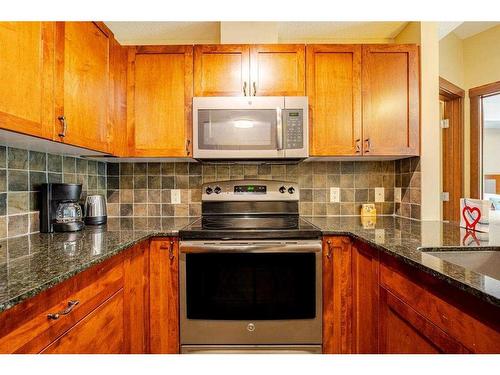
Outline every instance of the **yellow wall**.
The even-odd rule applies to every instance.
[[[500,81],[500,26],[496,26],[466,39],[461,40],[452,33],[440,41],[440,75],[444,78],[464,89],[466,93],[464,104],[464,193],[466,197],[470,195],[470,116],[469,112],[470,104],[468,97],[468,90],[474,87],[498,81]]]

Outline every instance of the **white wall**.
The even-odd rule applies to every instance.
[[[488,129],[484,129],[483,140],[483,174],[500,174],[500,129],[486,128]]]

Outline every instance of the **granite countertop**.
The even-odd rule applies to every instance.
[[[447,282],[488,302],[500,307],[500,280],[440,259],[432,255],[428,251],[438,251],[453,250],[464,251],[489,250],[500,251],[500,225],[490,227],[490,233],[476,233],[474,237],[456,224],[437,221],[420,221],[390,216],[378,216],[374,224],[363,224],[360,217],[313,217],[303,217],[321,229],[324,235],[347,235],[353,238],[361,240],[403,261]]]
[[[179,230],[192,222],[195,218],[109,218],[107,226],[99,227],[86,227],[82,232],[45,234],[39,233],[7,239],[0,241],[0,312],[4,311],[25,300],[32,297],[94,265],[99,263],[148,238],[156,236],[176,236]]]
[[[0,312],[8,309],[71,277],[95,264],[99,263],[148,238],[158,236],[177,236],[179,231],[198,218],[109,218],[107,226],[100,228],[87,227],[82,232],[46,234],[33,234],[0,241]],[[479,248],[500,250],[500,239],[494,239],[495,233],[481,234],[474,238],[468,237],[457,225],[427,221],[422,222],[388,216],[378,217],[375,224],[362,225],[360,217],[303,217],[320,228],[324,235],[346,235],[365,242],[439,278],[444,280],[495,305],[500,306],[500,280],[472,271],[437,258],[427,253],[421,248],[440,249],[447,247],[467,246],[467,250]]]

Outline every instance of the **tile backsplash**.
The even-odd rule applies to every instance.
[[[376,191],[380,191],[383,202],[375,202],[378,214],[391,215],[395,213],[402,216],[420,218],[420,186],[419,157],[397,161],[349,161],[303,162],[293,165],[263,164],[210,164],[188,163],[107,163],[107,186],[108,216],[136,217],[155,216],[165,217],[174,216],[199,216],[201,212],[201,184],[218,180],[251,178],[283,180],[300,183],[300,211],[302,215],[359,215],[361,204],[376,201]],[[330,202],[330,188],[339,188],[340,202]],[[401,189],[401,202],[396,203],[395,194],[396,187]],[[173,203],[172,194],[180,195],[180,203]]]
[[[39,232],[39,197],[40,185],[45,182],[56,182],[81,183],[83,188],[82,201],[87,194],[106,194],[106,163],[67,156],[51,154],[8,147],[0,146],[0,238],[12,237],[28,233]]]
[[[375,202],[378,214],[395,215],[420,219],[420,159],[416,157],[394,161],[340,161],[302,162],[294,165],[264,164],[230,164],[170,163],[107,163],[75,157],[31,151],[0,145],[0,238],[11,237],[39,231],[39,196],[40,184],[44,182],[58,182],[79,183],[83,185],[82,203],[87,194],[102,194],[107,197],[109,217],[178,217],[199,216],[201,212],[201,184],[218,180],[250,178],[284,180],[298,183],[300,188],[300,214],[305,215],[333,216],[344,215],[359,215],[361,203]],[[330,197],[331,188],[339,188],[339,202],[331,202]],[[180,202],[173,204],[172,195],[180,197]]]

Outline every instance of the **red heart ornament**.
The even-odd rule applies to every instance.
[[[475,229],[476,225],[480,221],[481,215],[479,208],[475,207],[464,206],[463,211],[462,209],[462,214],[466,224],[466,228],[468,228]],[[469,223],[468,216],[469,215],[466,215],[466,211],[474,221],[470,222]],[[478,214],[477,215],[474,219],[474,213]]]

